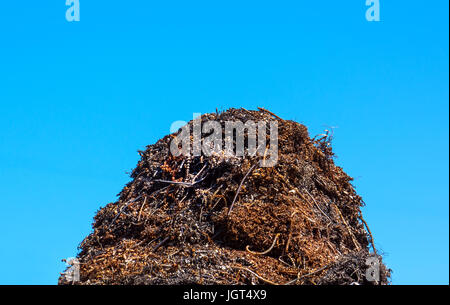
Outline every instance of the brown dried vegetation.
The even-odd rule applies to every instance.
[[[339,167],[334,164],[329,138],[311,139],[305,126],[295,122],[281,119],[266,110],[250,111],[243,109],[231,109],[226,112],[202,115],[202,121],[213,120],[224,122],[228,120],[278,121],[279,141],[278,163],[273,167],[259,167],[259,157],[174,157],[169,150],[169,144],[174,135],[169,135],[140,152],[141,158],[131,175],[132,179],[121,192],[118,201],[107,205],[96,213],[93,225],[93,232],[80,244],[78,258],[81,264],[81,284],[257,284],[388,284],[390,272],[381,261],[381,256],[369,252],[373,242],[360,210],[364,203],[351,184],[352,179]],[[380,281],[368,282],[365,275],[367,268],[366,259],[373,254],[380,260]],[[68,284],[62,275],[59,283]]]

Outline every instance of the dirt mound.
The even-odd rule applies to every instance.
[[[276,122],[278,126],[278,160],[274,167],[261,166],[267,157],[267,146],[264,154],[240,157],[215,154],[208,156],[173,156],[169,145],[182,131],[167,136],[140,152],[141,158],[131,175],[132,181],[124,187],[117,202],[108,204],[95,215],[93,231],[80,245],[80,252],[77,257],[80,263],[80,284],[244,284],[259,283],[282,284],[387,284],[391,275],[374,248],[372,237],[359,209],[364,203],[351,184],[352,179],[334,164],[329,135],[325,135],[318,139],[311,139],[305,126],[295,122],[281,119],[267,110],[251,111],[243,109],[231,109],[225,112],[201,115],[201,122],[216,121],[223,125],[228,121]],[[70,284],[64,275],[59,280],[60,284]],[[192,121],[186,126],[192,131],[194,127]]]

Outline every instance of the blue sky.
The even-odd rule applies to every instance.
[[[0,7],[0,214],[0,284],[55,284],[64,266],[60,259],[76,255],[77,246],[90,231],[92,219],[97,209],[116,199],[116,195],[129,179],[127,174],[137,163],[139,156],[136,151],[166,135],[173,121],[191,119],[193,112],[207,113],[234,107],[254,109],[258,106],[268,108],[282,117],[306,124],[313,136],[329,126],[336,126],[334,145],[338,163],[355,179],[354,184],[366,203],[363,213],[372,230],[377,247],[385,253],[385,261],[394,271],[393,284],[448,284],[449,280],[449,141],[449,62],[448,1],[380,1],[381,22],[367,22],[365,1],[252,1],[80,1],[80,22],[67,23],[65,0],[42,1],[3,1]]]

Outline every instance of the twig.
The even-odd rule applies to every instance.
[[[266,109],[259,107],[257,107],[259,110],[267,113],[282,121],[284,121],[284,120],[270,111]]]
[[[128,207],[128,205],[136,201],[142,197],[142,195],[139,195],[138,197],[133,200],[132,200],[128,202],[121,208],[119,212],[114,218],[109,225],[109,229],[112,225],[117,219],[121,214],[126,207]]]
[[[240,109],[244,111],[250,115],[253,115],[251,112],[246,109],[242,107]]]
[[[261,252],[256,252],[252,251],[249,249],[249,245],[246,246],[246,250],[250,253],[256,255],[264,255],[268,253],[273,249],[280,234],[278,233],[277,233],[270,248],[265,251]]]
[[[286,266],[290,268],[294,267],[294,268],[297,266],[290,265],[286,262],[281,259],[283,257],[281,256],[277,259]]]
[[[148,241],[147,237],[146,239],[145,237],[144,239],[132,246],[131,249],[133,249],[137,247],[146,242],[148,242],[149,244],[155,240],[158,238],[156,238],[154,239],[149,242]]]
[[[357,250],[358,251],[360,251],[360,246],[355,237],[348,224],[342,214],[340,210],[337,205],[338,204],[333,203],[340,216],[340,217],[347,229]]]
[[[140,220],[141,214],[146,203],[147,200],[147,196],[146,198],[145,196],[144,201],[140,209],[138,216],[138,223]]]
[[[168,236],[162,240],[159,244],[154,247],[152,251],[154,252],[155,251],[165,243],[169,238],[169,236]]]
[[[282,285],[289,285],[294,283],[304,278],[312,275],[324,270],[330,266],[331,265],[327,265],[325,266],[320,268],[312,272],[302,276],[298,277],[295,279],[285,283]]]
[[[163,180],[159,179],[151,180],[154,182],[158,182],[171,184],[182,185],[188,187],[192,187],[197,184],[203,181],[206,177],[206,176],[201,179],[197,181],[191,183],[187,182],[181,182],[175,181]]]
[[[152,198],[156,199],[154,196],[164,190],[170,187],[170,185],[159,189],[155,191],[149,195],[144,197],[144,201],[141,207],[138,215],[138,219],[137,223],[135,223],[133,222],[134,225],[139,225],[139,221],[140,221],[141,214],[146,203],[148,197],[154,197]]]
[[[310,196],[318,210],[327,218],[328,218],[330,222],[332,222],[331,218],[325,213],[321,210],[318,204],[314,198],[305,187],[304,189],[309,196]]]
[[[101,244],[99,236],[95,236],[97,237],[97,242],[100,246],[102,249],[103,251],[104,249],[102,244]]]
[[[372,245],[375,255],[377,255],[377,252],[374,244],[374,240],[371,232],[369,228],[367,223],[366,222],[363,218],[361,212],[359,216],[359,217],[361,221],[362,221],[366,228],[368,232],[370,237],[370,241]]]
[[[167,186],[166,186],[155,191],[149,195],[147,196],[152,197],[155,199],[156,199],[154,196],[164,190],[170,187],[170,185],[169,185]]]
[[[293,220],[292,222],[294,216],[297,212],[298,211],[294,211],[291,215],[290,220],[290,226],[288,238],[285,248],[285,252],[287,253],[289,249],[290,244],[292,236],[292,226],[293,228],[292,224]]]
[[[255,163],[248,171],[244,177],[243,178],[238,188],[236,193],[229,210],[227,216],[229,216],[233,208],[235,202],[243,184],[243,183],[252,170],[256,167],[257,164]]]
[[[261,280],[267,283],[274,285],[280,285],[272,281],[266,279],[262,277],[255,272],[247,268],[243,267],[235,266],[231,266],[234,268],[244,270],[249,272]]]
[[[206,163],[202,168],[194,177],[192,180],[193,182],[194,180],[193,184],[194,183],[197,177],[201,174],[206,167],[207,167],[208,163]]]

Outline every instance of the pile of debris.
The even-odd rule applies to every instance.
[[[93,232],[79,245],[80,280],[77,284],[334,284],[389,284],[390,272],[374,248],[372,236],[360,210],[364,203],[351,184],[352,179],[339,167],[334,164],[329,135],[311,139],[305,126],[295,122],[282,119],[267,110],[251,111],[241,108],[201,116],[201,122],[216,121],[222,124],[227,121],[276,121],[278,125],[278,161],[273,167],[261,167],[260,162],[265,156],[230,157],[218,154],[207,156],[174,156],[170,149],[171,142],[181,131],[167,136],[140,152],[141,158],[131,175],[132,180],[123,189],[117,202],[108,204],[97,212],[93,225]],[[63,273],[59,280],[59,284],[71,284]],[[186,125],[192,129],[193,120]]]

